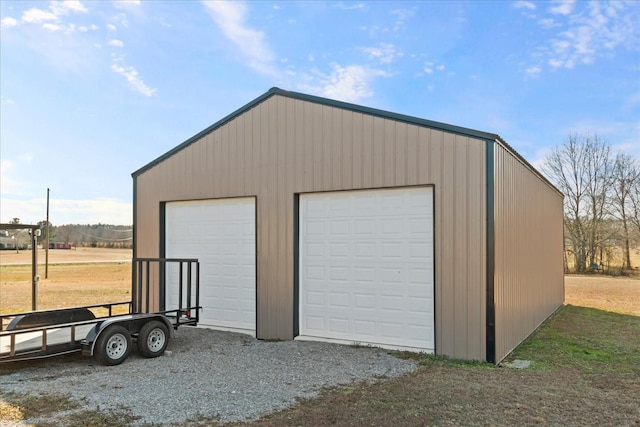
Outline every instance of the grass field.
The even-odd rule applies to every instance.
[[[38,250],[38,273],[42,279],[38,282],[38,295],[37,306],[40,310],[126,301],[130,300],[132,250],[124,249],[79,248],[71,250],[49,250],[49,269],[45,269],[45,250]],[[17,252],[4,250],[0,252],[0,314],[18,313],[31,310],[31,263],[32,255],[30,250]],[[117,307],[118,312],[126,311],[126,307]],[[98,310],[97,314],[103,314]]]
[[[49,278],[40,280],[38,284],[38,309],[48,309],[90,305],[112,302],[130,301],[131,275],[131,263],[116,263],[53,264],[49,266]],[[31,267],[27,265],[1,265],[0,270],[0,314],[18,313],[31,310]],[[119,312],[127,311],[127,307],[118,307]]]
[[[532,367],[525,370],[498,368],[488,364],[447,360],[439,357],[411,354],[398,355],[416,360],[421,365],[417,371],[399,378],[351,385],[327,390],[318,398],[302,401],[293,407],[248,424],[261,426],[380,425],[411,426],[415,425],[494,426],[529,425],[596,426],[608,425],[640,427],[640,279],[594,276],[566,276],[566,305],[509,356],[508,360],[523,359],[532,361]],[[130,263],[63,264],[50,267],[50,278],[40,283],[40,306],[89,304],[129,298]],[[4,396],[0,394],[0,426],[5,421],[20,421],[36,414],[73,410],[73,402],[59,396]],[[20,266],[0,266],[0,311],[19,311],[20,307],[29,308],[30,283]],[[86,410],[68,418],[68,426],[130,426],[132,421],[124,408],[121,415]],[[183,424],[190,427],[216,425],[216,421],[203,419]]]
[[[565,276],[565,304],[577,306],[597,308],[602,310],[631,315],[640,316],[640,279],[638,276],[628,277],[610,277],[597,274],[595,275],[569,275]]]

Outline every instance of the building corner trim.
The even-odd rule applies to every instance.
[[[486,269],[486,361],[490,363],[496,363],[495,298],[494,290],[495,266],[495,159],[494,155],[495,145],[495,141],[491,140],[487,140],[485,153],[486,181],[486,257],[487,262]]]

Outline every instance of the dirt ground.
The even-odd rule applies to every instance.
[[[636,276],[634,277],[612,277],[600,275],[567,275],[565,278],[565,304],[586,307],[596,308],[607,311],[640,316],[640,278]]]
[[[58,249],[49,249],[49,264],[66,263],[91,262],[113,262],[130,261],[132,258],[132,249],[84,248],[75,248],[70,250]],[[0,265],[31,264],[32,258],[32,250],[22,250],[17,253],[13,250],[2,250],[0,253]],[[38,259],[39,269],[44,268],[46,257],[46,251],[43,249],[38,249]]]

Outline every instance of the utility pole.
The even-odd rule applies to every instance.
[[[45,258],[45,279],[49,278],[48,277],[48,270],[49,248],[50,238],[49,215],[49,196],[50,190],[51,189],[47,188],[47,196],[46,219],[46,235]]]

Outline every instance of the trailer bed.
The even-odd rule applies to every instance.
[[[88,306],[36,311],[4,315],[0,316],[0,363],[4,362],[44,358],[79,351],[86,355],[96,355],[105,364],[120,364],[130,352],[132,339],[138,341],[138,347],[146,357],[155,357],[163,352],[170,335],[181,325],[197,325],[199,317],[199,261],[192,259],[159,259],[141,258],[134,260],[134,270],[137,274],[132,284],[132,300]],[[180,275],[177,285],[180,298],[179,307],[160,311],[149,311],[150,279],[150,266],[155,263],[163,273],[168,263],[179,263]],[[126,353],[118,355],[117,360],[106,357],[105,353],[113,352],[117,345],[127,346]],[[128,305],[128,313],[113,315],[114,307]],[[99,340],[101,334],[110,335],[117,329],[116,338],[111,338],[106,342]],[[95,317],[93,309],[107,309],[107,316]],[[166,294],[166,283],[162,281],[162,295]],[[139,342],[138,335],[149,342]],[[142,303],[143,295],[146,299],[146,304]],[[195,265],[195,275],[191,272]],[[163,341],[159,347],[158,340]],[[195,284],[191,283],[195,276]]]
[[[23,360],[73,352],[81,349],[81,341],[98,322],[93,321],[82,324],[58,325],[11,332],[7,331],[0,334],[0,362],[4,359],[19,360]]]

